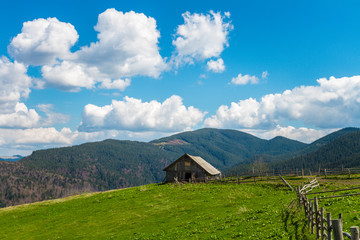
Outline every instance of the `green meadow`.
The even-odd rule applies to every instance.
[[[155,184],[119,190],[97,193],[86,194],[60,199],[0,209],[0,239],[292,239],[313,239],[307,233],[306,226],[301,214],[288,208],[289,204],[296,198],[296,194],[281,184],[200,184],[167,184],[161,185]]]

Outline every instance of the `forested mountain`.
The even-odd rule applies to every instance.
[[[266,163],[266,168],[283,169],[290,169],[301,168],[318,169],[319,165],[324,166],[327,164],[325,159],[330,159],[335,155],[330,151],[322,151],[321,156],[314,154],[319,150],[323,148],[326,149],[326,146],[333,146],[339,144],[338,142],[332,143],[336,140],[345,137],[349,134],[358,132],[360,130],[357,128],[345,128],[325,136],[302,148],[297,149],[293,148],[286,152],[282,153],[270,155],[266,155],[260,154],[256,155],[249,161],[241,162],[225,170],[227,174],[242,174],[252,169],[254,162],[259,163],[259,162]],[[279,147],[285,149],[287,145],[286,144],[287,142],[285,138],[285,143],[279,141],[283,137],[277,137],[267,142],[270,142],[274,140],[277,140]],[[348,151],[349,156],[352,154],[352,150]],[[354,148],[354,154],[358,151]],[[338,150],[338,147],[333,148]],[[274,146],[274,143],[270,145]],[[339,154],[343,154],[340,151]],[[319,162],[325,162],[320,164]]]
[[[234,130],[227,130],[206,128],[190,132],[185,132],[168,137],[155,140],[150,143],[162,146],[166,151],[175,152],[179,155],[185,152],[193,155],[197,155],[201,156],[216,167],[223,170],[237,164],[247,162],[260,155],[266,157],[272,158],[275,156],[289,154],[295,151],[299,151],[308,145],[303,143],[283,137],[279,137],[269,140],[265,140],[243,132]],[[173,144],[177,142],[182,144]]]
[[[351,148],[351,143],[356,150],[358,146],[356,133],[352,138],[345,138],[348,132],[352,133],[354,129],[349,129],[337,132],[309,145],[282,137],[277,137],[270,140],[264,140],[243,132],[232,130],[208,129],[202,129],[194,131],[184,132],[168,137],[152,141],[148,143],[133,141],[107,140],[99,142],[88,143],[76,146],[34,151],[31,155],[16,162],[0,161],[0,206],[5,206],[48,199],[61,197],[78,192],[105,190],[133,186],[162,181],[165,174],[162,169],[170,163],[185,153],[201,156],[221,171],[235,166],[242,167],[238,164],[248,164],[261,158],[266,162],[274,161],[288,157],[310,148],[320,152],[313,157],[308,153],[309,158],[299,157],[297,161],[309,166],[315,164],[319,156],[332,152],[344,152],[342,156],[348,156],[356,151]],[[281,166],[298,166],[291,161],[284,161]],[[342,149],[348,144],[349,149]],[[334,144],[328,146],[327,141]],[[339,161],[345,159],[338,157]]]
[[[355,167],[360,167],[360,130],[356,129],[358,131],[352,131],[355,130],[349,128],[344,131],[340,131],[335,133],[331,136],[329,135],[324,138],[331,139],[327,144],[321,144],[319,148],[312,151],[304,154],[284,161],[280,161],[272,164],[271,166],[277,168],[304,168],[308,169],[329,168],[327,169],[344,167],[348,168]],[[320,138],[318,142],[323,142]]]
[[[305,148],[295,153],[295,155],[300,155],[312,152],[329,143],[334,140],[347,134],[356,132],[360,130],[359,128],[355,128],[349,127],[348,128],[344,128],[342,129],[329,134],[317,140],[310,144]]]

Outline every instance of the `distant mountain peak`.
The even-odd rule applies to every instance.
[[[23,158],[23,156],[19,155],[14,155],[12,156],[0,156],[0,161],[17,161]]]

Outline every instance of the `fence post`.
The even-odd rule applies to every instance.
[[[252,170],[253,172],[254,183],[256,184],[255,170],[254,166]]]
[[[311,211],[310,202],[306,199],[305,201],[306,205],[306,209],[307,209],[306,213],[307,213],[306,217],[308,218],[308,229],[312,228],[311,227]]]
[[[325,179],[327,178],[327,171],[325,167],[324,171]]]
[[[351,177],[351,175],[350,168],[348,168],[348,173],[350,179]]]
[[[331,229],[332,231],[331,218],[331,213],[327,213],[327,230],[328,240],[332,240],[332,233]]]
[[[339,213],[339,219],[341,222],[342,223],[343,222],[343,218],[342,213]]]
[[[304,169],[302,167],[302,178],[304,178]]]
[[[300,186],[298,186],[297,189],[297,195],[298,197],[300,210],[302,211],[302,197],[300,191]]]
[[[310,206],[310,218],[311,230],[311,234],[314,234],[314,226],[313,217],[314,219],[313,212],[314,214],[313,207],[313,203],[311,202],[309,202]]]
[[[333,220],[332,221],[333,230],[334,236],[334,240],[343,240],[343,234],[342,223],[341,219],[335,219]]]
[[[359,240],[359,228],[358,226],[354,226],[350,228],[351,234],[351,240]]]
[[[314,197],[314,201],[315,217],[316,231],[316,235],[318,239],[320,236],[319,219],[318,203],[318,201],[317,197]]]
[[[322,240],[324,236],[325,229],[324,228],[324,209],[325,208],[321,207],[320,221],[321,233],[321,237],[320,239]]]

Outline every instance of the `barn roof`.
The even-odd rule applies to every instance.
[[[217,175],[222,173],[214,167],[209,163],[199,156],[194,156],[187,154],[185,154],[179,158],[175,161],[165,168],[163,169],[164,171],[178,161],[184,157],[188,157],[198,164],[200,166],[207,172],[211,175]]]

